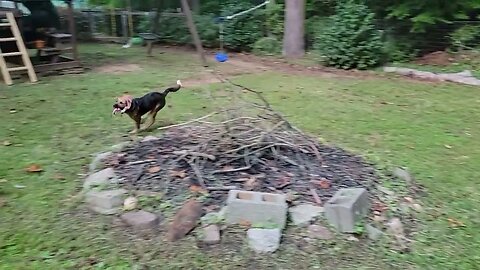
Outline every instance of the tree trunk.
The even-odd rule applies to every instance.
[[[285,20],[284,27],[283,50],[283,56],[293,58],[298,58],[304,56],[305,52],[304,30],[305,12],[305,0],[286,0],[285,3]]]

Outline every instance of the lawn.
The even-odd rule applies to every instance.
[[[85,45],[80,48],[86,64],[99,66],[111,63],[136,64],[142,68],[129,73],[109,74],[93,70],[84,74],[43,78],[37,85],[19,84],[9,88],[0,85],[0,149],[0,244],[0,269],[355,269],[477,269],[480,261],[480,117],[480,88],[444,83],[427,83],[391,77],[369,77],[348,78],[287,74],[274,71],[236,76],[234,81],[264,92],[275,108],[287,116],[294,124],[324,140],[363,155],[387,172],[398,166],[406,166],[425,188],[425,196],[420,198],[425,211],[418,215],[419,225],[416,229],[412,253],[401,254],[391,251],[380,244],[367,246],[363,243],[340,241],[333,243],[323,243],[315,250],[306,251],[298,248],[293,239],[286,239],[278,253],[264,256],[255,255],[240,242],[236,242],[234,234],[224,236],[225,244],[207,249],[197,247],[195,239],[190,237],[175,244],[165,244],[162,239],[143,239],[112,228],[111,218],[93,215],[86,211],[79,193],[91,154],[129,139],[126,135],[133,125],[126,117],[110,117],[114,97],[126,91],[138,96],[152,88],[173,84],[178,79],[197,77],[202,70],[195,55],[188,53],[170,52],[147,58],[143,49],[133,48],[126,50],[114,45]],[[169,95],[170,107],[158,115],[158,121],[177,122],[201,116],[213,110],[205,91],[220,89],[223,85],[206,83]],[[43,169],[43,173],[26,173],[25,167],[38,163]]]

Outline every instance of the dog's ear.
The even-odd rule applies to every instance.
[[[133,97],[130,95],[124,95],[122,98],[125,103],[126,107],[125,105],[125,109],[128,109],[126,110],[130,109],[130,108],[132,104]]]

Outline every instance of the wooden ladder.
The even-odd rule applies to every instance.
[[[10,72],[23,71],[28,71],[28,75],[31,82],[33,83],[38,81],[36,74],[33,67],[22,37],[15,18],[12,12],[6,13],[7,19],[7,23],[0,21],[0,28],[6,27],[10,27],[13,37],[0,38],[0,43],[7,42],[11,42],[15,41],[19,51],[17,52],[2,53],[1,48],[0,49],[0,70],[2,74],[4,81],[8,86],[13,84],[11,77]],[[5,57],[11,57],[13,56],[21,56],[23,61],[24,66],[16,67],[7,67]]]

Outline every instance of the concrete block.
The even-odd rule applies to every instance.
[[[325,216],[330,223],[338,230],[341,232],[346,232],[351,233],[355,232],[355,223],[367,215],[369,210],[369,200],[367,191],[363,188],[345,188],[338,191],[325,205]]]
[[[281,230],[277,228],[278,229],[250,229],[247,231],[248,243],[251,248],[258,253],[268,253],[275,252],[279,248],[281,237]]]
[[[121,220],[136,230],[155,230],[157,227],[159,223],[159,218],[157,215],[141,210],[139,211],[129,212],[125,213],[120,216]]]
[[[275,224],[281,229],[285,228],[286,223],[288,206],[286,202],[286,195],[258,192],[234,190],[230,190],[227,202],[226,221],[227,223],[232,224],[244,222],[248,222],[252,224]]]
[[[117,190],[95,191],[91,191],[86,194],[86,201],[90,208],[95,212],[108,215],[118,213],[122,205],[127,194],[127,191],[123,189],[115,189]]]
[[[84,182],[83,188],[86,190],[90,189],[96,186],[100,186],[109,184],[110,183],[115,182],[117,178],[115,173],[113,169],[111,168],[107,168],[92,174],[87,177]]]

